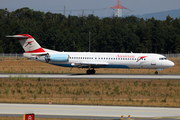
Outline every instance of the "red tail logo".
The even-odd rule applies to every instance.
[[[30,41],[30,43],[29,41],[25,47],[31,43],[34,41]]]

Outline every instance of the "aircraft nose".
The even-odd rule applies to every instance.
[[[169,68],[174,66],[174,63],[172,61],[168,60],[167,61],[163,61],[162,66],[165,68]]]
[[[174,62],[170,61],[169,60],[168,65],[169,67],[173,67],[175,65]]]

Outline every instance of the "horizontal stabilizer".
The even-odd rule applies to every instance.
[[[8,35],[5,37],[9,37],[18,38],[28,38],[28,36],[16,35]]]

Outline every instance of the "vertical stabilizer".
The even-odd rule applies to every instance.
[[[27,53],[41,53],[46,52],[44,50],[36,41],[31,35],[27,34],[18,34],[20,35],[6,36],[9,37],[13,37],[18,39],[26,54]]]

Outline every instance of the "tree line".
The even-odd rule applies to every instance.
[[[28,34],[33,36],[42,47],[59,51],[71,51],[84,52],[89,51],[89,32],[91,32],[91,52],[127,52],[158,53],[162,54],[165,53],[180,53],[180,18],[173,19],[168,15],[164,21],[158,20],[154,18],[143,20],[145,19],[132,16],[121,18],[116,17],[108,18],[110,17],[100,19],[99,17],[93,15],[83,16],[65,16],[59,13],[56,13],[36,11],[28,8],[21,8],[14,11],[10,12],[6,9],[0,9],[0,53],[23,53],[24,51],[19,43],[19,41],[13,38],[6,38],[5,35]]]

